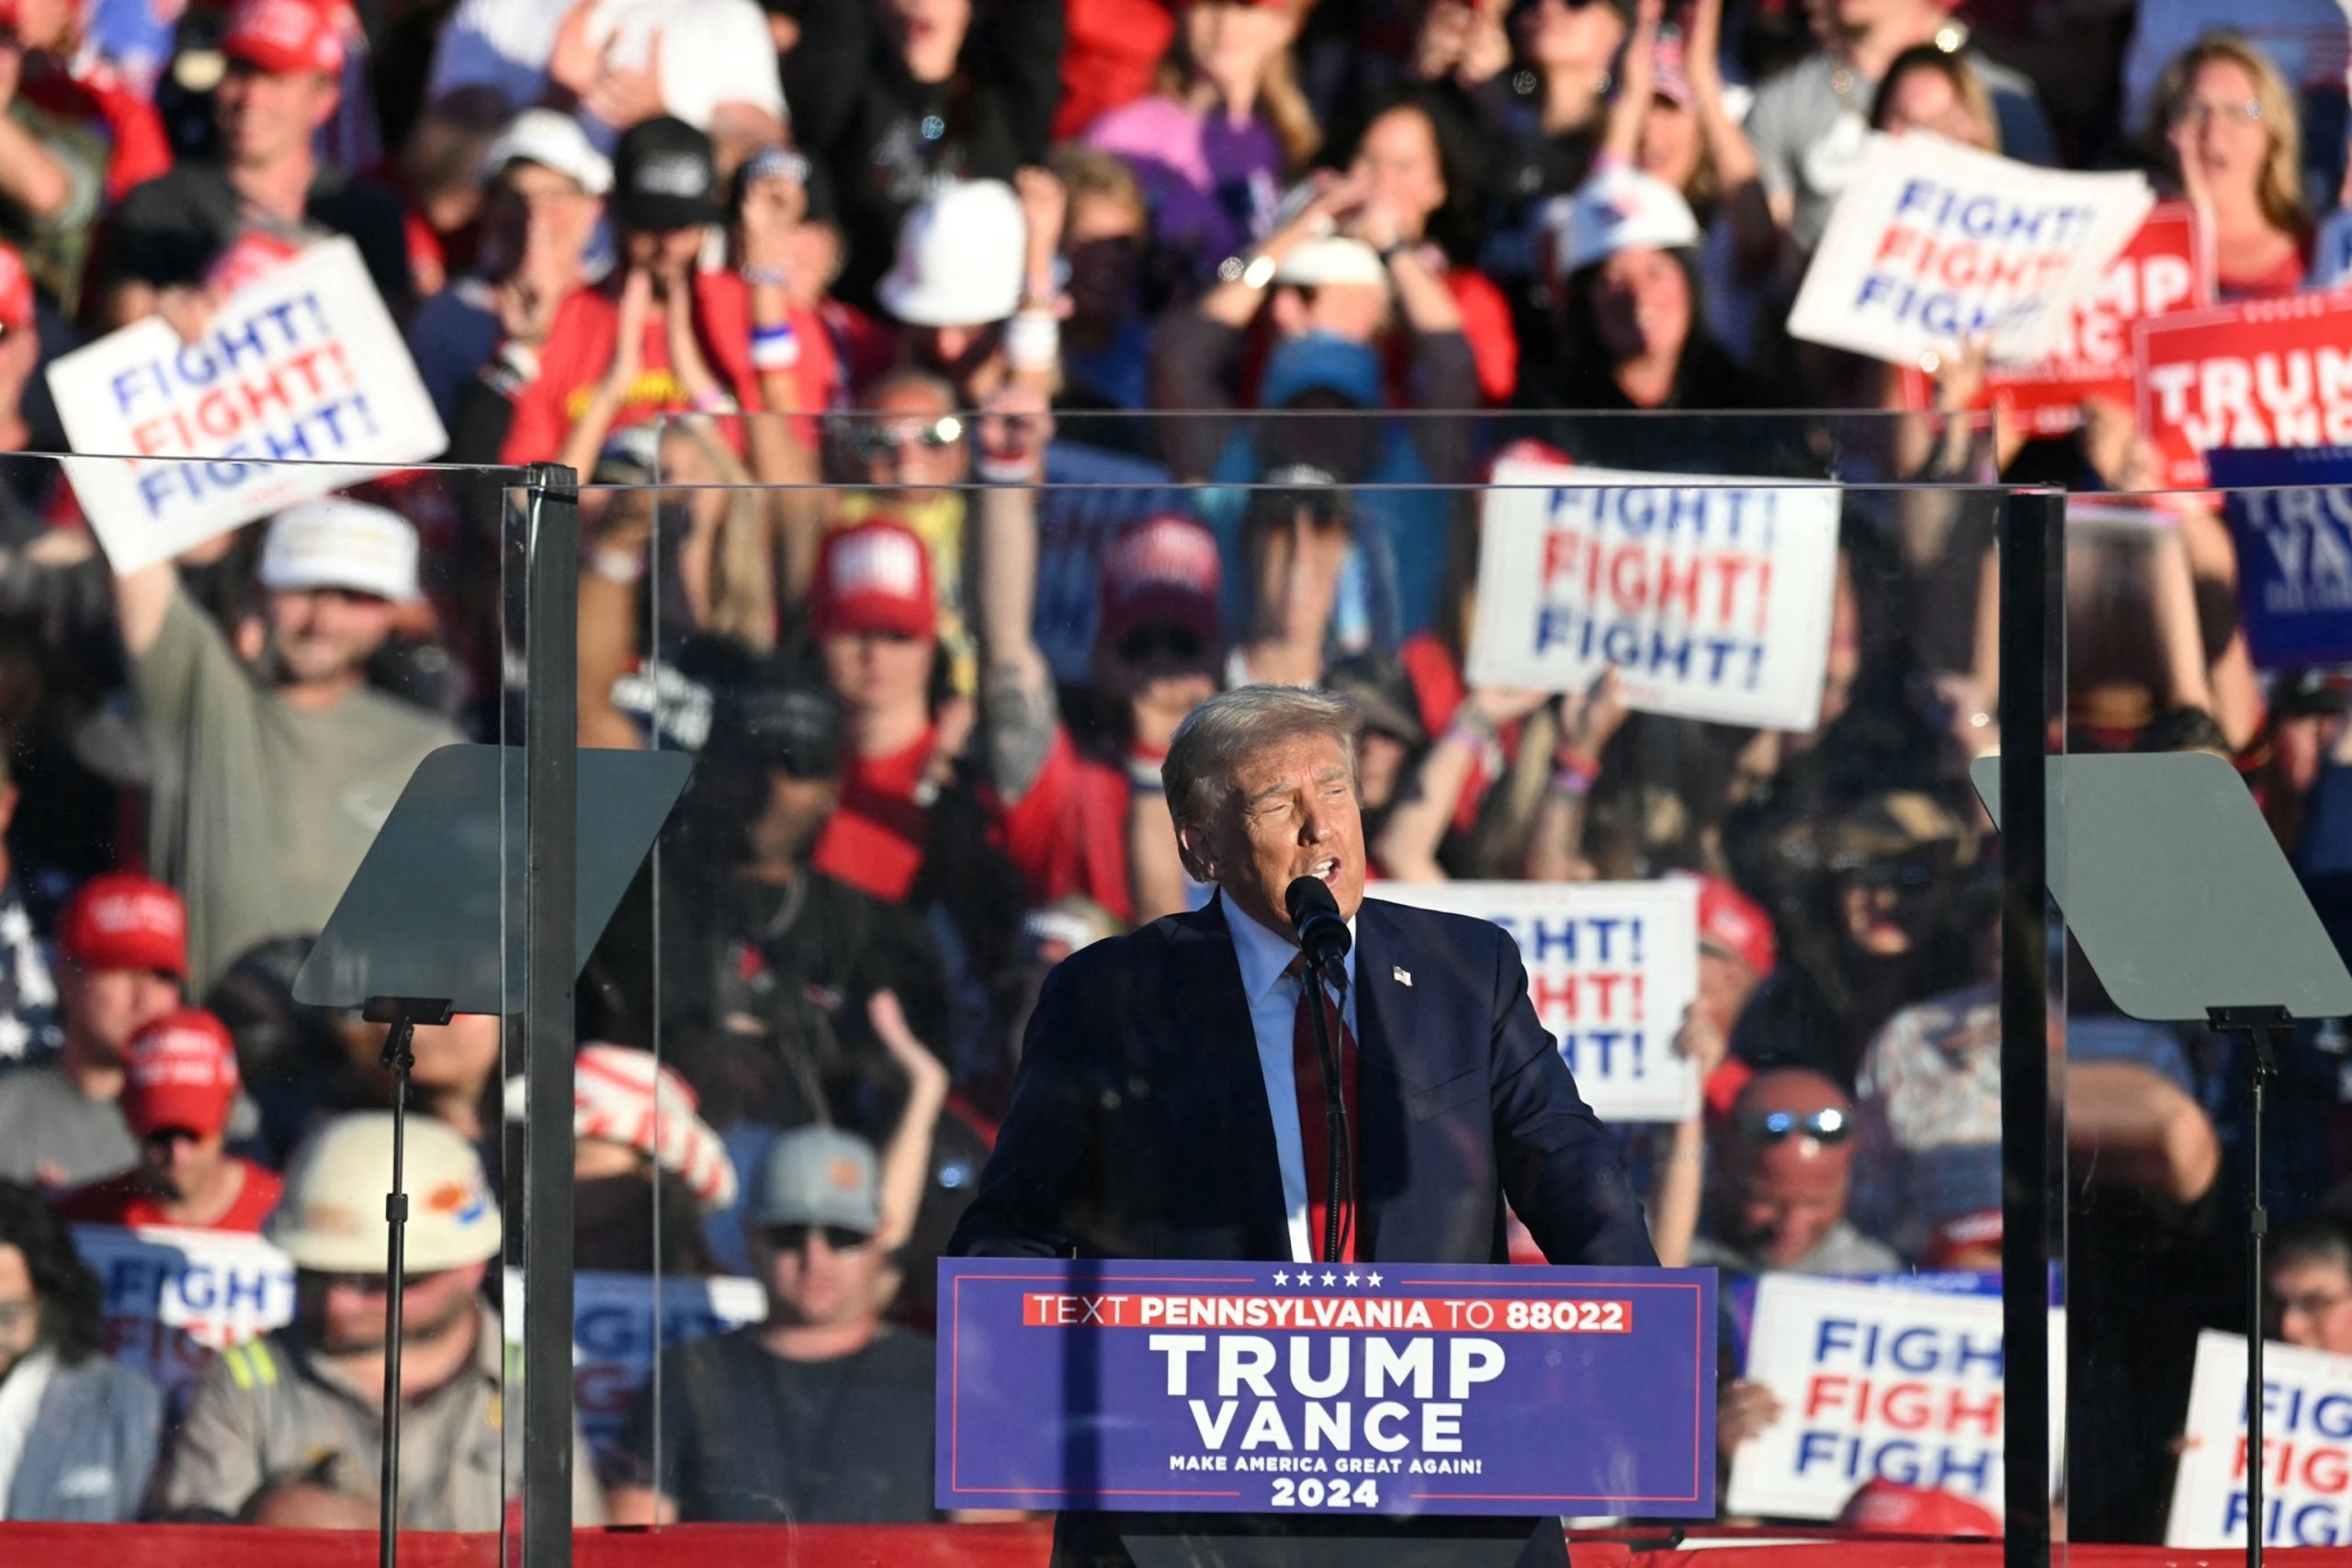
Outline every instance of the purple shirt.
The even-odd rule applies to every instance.
[[[1086,145],[1124,157],[1135,169],[1150,209],[1153,236],[1159,243],[1189,254],[1204,274],[1228,255],[1239,254],[1261,234],[1280,196],[1280,179],[1286,161],[1279,140],[1263,119],[1255,116],[1238,125],[1221,116],[1204,115],[1173,99],[1151,95],[1101,116],[1082,135]]]

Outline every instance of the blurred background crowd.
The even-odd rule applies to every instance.
[[[1917,411],[1890,367],[1789,339],[1787,308],[1872,131],[1928,130],[2034,164],[2140,169],[2201,215],[2225,300],[2324,287],[2323,220],[2344,199],[2352,17],[2319,0],[98,0],[0,2],[0,449],[67,450],[40,369],[76,344],[153,314],[194,336],[235,285],[322,236],[349,237],[408,342],[459,465],[568,463],[587,481],[578,619],[582,743],[697,753],[680,813],[588,965],[576,1100],[580,1268],[760,1280],[765,1317],[662,1357],[661,1399],[581,1471],[581,1519],[929,1520],[933,1263],[985,1158],[1042,977],[1069,953],[1203,897],[1178,861],[1158,771],[1176,723],[1214,691],[1251,681],[1321,684],[1355,699],[1374,875],[1396,881],[1701,877],[1701,995],[1676,1039],[1706,1084],[1690,1122],[1622,1128],[1664,1261],[1836,1276],[1996,1269],[2000,1239],[1997,850],[1964,773],[1996,739],[1993,491],[1854,489],[1845,510],[1818,727],[1763,732],[1629,711],[1612,679],[1567,695],[1472,687],[1477,479],[1508,449],[1617,468],[1888,485],[2002,479],[2144,491],[2156,469],[2128,407],[2090,405],[2072,434],[2030,439],[1982,417],[1982,358],[1936,365]],[[296,507],[171,563],[111,573],[51,461],[0,466],[0,1472],[6,1517],[372,1523],[381,1341],[382,1029],[292,1002],[291,976],[419,758],[503,725],[498,486],[428,472]],[[2248,1328],[2236,1273],[2250,1169],[2238,1044],[2122,1021],[2079,964],[2064,978],[2070,1525],[2075,1540],[2157,1540],[2199,1327]],[[2232,760],[2335,929],[2352,936],[2352,676],[2254,667],[2237,617],[2232,536],[2204,497],[2171,497],[2161,526],[2071,538],[2065,739],[2073,750],[2206,750]],[[419,1031],[411,1156],[410,1524],[490,1529],[499,1503],[498,1196],[522,1102],[494,1020]],[[214,1359],[174,1402],[107,1356],[96,1280],[74,1258],[72,1224],[263,1231],[298,1270],[292,1324]],[[2266,1154],[2277,1242],[2271,1334],[2352,1354],[2351,1061],[2340,1029],[2299,1036]],[[1783,1415],[1731,1357],[1722,1410],[1724,1456]],[[1879,1525],[1951,1528],[1875,1499]]]

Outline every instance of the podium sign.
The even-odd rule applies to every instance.
[[[1605,1515],[1711,1518],[1714,1513],[1715,1283],[1713,1270],[943,1258],[939,1266],[936,1496],[939,1506],[1341,1515]]]

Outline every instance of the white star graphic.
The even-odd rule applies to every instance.
[[[1344,1277],[1346,1284],[1352,1287],[1360,1284],[1361,1277],[1357,1272],[1350,1271]]]
[[[1302,1289],[1309,1288],[1313,1282],[1313,1277],[1310,1270],[1300,1270],[1296,1277],[1296,1285]]]
[[[1366,1277],[1367,1283],[1373,1287],[1378,1287],[1382,1281],[1381,1276],[1375,1271],[1369,1273]]]
[[[1289,1283],[1289,1274],[1285,1271],[1277,1271],[1272,1277],[1273,1283],[1277,1285],[1283,1285]]]
[[[1331,1286],[1337,1282],[1337,1277],[1332,1273],[1327,1270],[1322,1276],[1322,1283],[1327,1286]]]

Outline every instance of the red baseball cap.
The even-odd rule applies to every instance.
[[[12,247],[0,244],[0,332],[16,333],[29,329],[35,323],[35,310],[33,286],[19,253]]]
[[[221,48],[224,55],[271,74],[318,73],[339,79],[344,70],[347,39],[353,28],[353,13],[337,0],[239,0],[231,12]]]
[[[1219,639],[1220,557],[1214,535],[1201,523],[1179,513],[1160,513],[1134,524],[1117,538],[1104,559],[1097,640],[1114,645],[1139,628],[1156,626],[1174,626],[1191,631],[1207,645]]]
[[[920,536],[896,522],[877,520],[830,533],[823,541],[811,601],[811,625],[819,637],[871,633],[892,633],[928,642],[935,638],[937,610],[929,554]]]
[[[1879,1478],[1865,1483],[1853,1495],[1836,1522],[1839,1527],[1894,1534],[2000,1538],[2003,1529],[2000,1518],[1980,1504],[1949,1491],[1907,1485]]]
[[[1776,964],[1776,942],[1772,922],[1764,910],[1724,878],[1703,874],[1700,876],[1699,931],[1702,944],[1713,943],[1747,964],[1759,977],[1770,974]]]
[[[107,873],[93,878],[80,889],[65,912],[59,942],[63,954],[86,969],[132,969],[165,972],[185,978],[188,972],[187,911],[180,896],[166,885],[132,873]]]
[[[126,1046],[122,1114],[133,1134],[142,1138],[164,1129],[183,1129],[206,1137],[226,1128],[240,1082],[233,1045],[225,1026],[209,1010],[183,1007],[137,1031]]]

